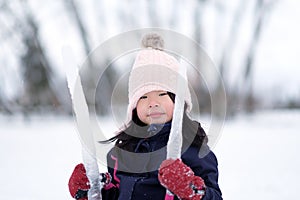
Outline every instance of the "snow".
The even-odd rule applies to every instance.
[[[36,200],[45,199],[71,199],[67,188],[68,179],[76,163],[81,162],[81,146],[77,136],[77,132],[72,119],[48,117],[36,118],[29,121],[25,121],[21,119],[9,118],[0,118],[0,152],[1,166],[0,175],[2,182],[0,189],[1,195],[0,199]]]
[[[280,112],[266,112],[260,113],[250,116],[244,116],[232,121],[226,122],[222,136],[215,149],[219,161],[220,179],[220,185],[224,193],[224,199],[241,199],[245,200],[256,199],[270,199],[274,200],[284,199],[286,200],[299,199],[298,192],[300,188],[298,181],[300,177],[300,160],[298,154],[298,150],[300,143],[300,138],[299,134],[300,126],[300,111]]]
[[[252,115],[240,115],[233,119],[226,121],[219,141],[214,150],[218,158],[220,175],[219,183],[222,190],[224,199],[237,200],[260,199],[264,200],[268,199],[277,200],[281,199],[290,200],[299,199],[298,192],[300,188],[298,181],[300,177],[300,161],[297,150],[300,144],[299,130],[300,110],[296,111],[269,111],[259,112]],[[68,118],[59,116],[33,117],[29,120],[25,120],[21,117],[14,117],[8,118],[0,115],[0,154],[1,166],[0,175],[2,183],[0,189],[1,199],[35,200],[72,199],[69,194],[67,184],[73,169],[77,163],[81,162],[81,146],[73,117]]]

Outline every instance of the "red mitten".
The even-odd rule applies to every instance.
[[[83,200],[88,200],[87,196],[87,192],[90,188],[90,184],[87,176],[86,175],[86,171],[83,164],[81,163],[76,166],[69,180],[69,182],[68,184],[70,193],[73,198]]]
[[[204,194],[205,188],[205,184],[202,178],[194,175],[194,173],[191,168],[186,165],[179,159],[173,160],[172,158],[167,160],[163,161],[159,169],[158,178],[161,184],[177,196],[182,199],[187,199],[198,200],[202,198]]]

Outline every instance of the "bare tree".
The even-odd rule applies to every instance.
[[[221,51],[221,56],[220,60],[218,64],[223,83],[225,84],[225,88],[227,95],[228,104],[227,105],[227,111],[228,115],[233,115],[237,110],[239,99],[238,89],[238,84],[231,89],[228,83],[230,74],[229,73],[234,49],[237,45],[237,40],[242,20],[243,20],[246,8],[249,2],[246,0],[240,0],[233,15],[232,21],[227,40],[225,42],[224,46]],[[224,6],[220,4],[216,4],[216,8],[218,12],[219,16],[219,23],[223,25],[224,13]],[[218,90],[220,90],[222,83],[218,83]],[[220,29],[224,27],[220,25]]]
[[[12,111],[12,110],[9,105],[8,103],[10,103],[5,99],[4,95],[1,95],[0,93],[0,113],[9,114],[9,115],[13,114]]]
[[[159,26],[161,23],[160,19],[159,21],[159,16],[157,0],[147,0],[148,2],[148,17],[150,25],[150,26],[155,27],[159,27]]]
[[[24,84],[24,92],[20,95],[18,100],[20,103],[25,113],[38,110],[47,108],[52,110],[54,105],[54,107],[61,105],[55,93],[51,87],[51,77],[53,73],[47,58],[39,36],[39,29],[38,25],[35,21],[30,9],[26,1],[22,1],[17,4],[10,5],[6,2],[2,2],[1,8],[10,18],[14,20],[15,25],[13,30],[5,30],[11,32],[18,32],[19,37],[25,50],[20,59],[22,67],[22,72]],[[15,9],[21,11],[21,16],[15,13]],[[10,8],[12,6],[18,6],[19,9]]]
[[[203,27],[202,29],[203,21],[203,12],[204,14],[206,4],[210,1],[206,0],[196,0],[196,5],[192,13],[192,19],[193,17],[192,24],[193,28],[194,27],[193,31],[193,35],[195,40],[200,46],[203,42]],[[201,80],[198,80],[195,87],[196,91],[195,90],[198,99],[199,105],[201,110],[205,112],[211,112],[211,100],[209,92],[204,80],[200,79]],[[202,50],[199,45],[197,50],[196,56],[194,62],[197,67],[205,74],[206,69],[206,65],[205,61],[202,56],[203,54]]]
[[[248,51],[246,61],[245,69],[243,78],[244,77],[245,93],[244,105],[247,112],[252,112],[255,108],[255,98],[253,94],[253,77],[254,65],[253,65],[255,58],[258,43],[263,30],[265,26],[264,25],[266,16],[274,4],[276,0],[257,0],[255,8],[255,13],[254,15],[255,19],[255,23],[253,29],[253,33]]]
[[[66,8],[74,22],[77,26],[80,37],[85,50],[85,54],[87,55],[84,65],[85,66],[81,72],[81,79],[85,94],[88,105],[96,108],[96,112],[97,111],[102,114],[106,114],[108,111],[108,106],[110,102],[112,87],[110,76],[112,76],[115,72],[112,70],[106,70],[106,74],[101,79],[104,86],[101,92],[101,97],[95,99],[95,89],[97,88],[98,80],[99,79],[96,66],[95,61],[92,56],[89,56],[92,51],[91,45],[89,39],[90,38],[88,32],[86,25],[85,27],[83,16],[78,8],[78,6],[74,0],[65,0]],[[109,55],[103,54],[101,59],[97,61],[97,66],[106,67]]]
[[[254,24],[252,29],[253,33],[250,39],[250,44],[246,53],[245,62],[246,63],[242,63],[241,68],[244,68],[238,79],[234,85],[233,88],[229,88],[228,82],[230,67],[233,57],[233,52],[234,48],[238,45],[236,40],[239,34],[240,28],[244,19],[244,14],[249,2],[244,0],[240,0],[232,19],[232,23],[229,31],[228,38],[225,42],[224,48],[222,50],[221,58],[219,63],[219,67],[222,77],[224,81],[227,94],[228,104],[227,111],[229,114],[233,114],[238,111],[239,108],[249,112],[253,111],[255,108],[255,98],[252,91],[253,83],[253,64],[255,59],[255,55],[261,34],[264,28],[264,23],[266,14],[270,11],[270,6],[277,0],[257,0],[253,15],[254,17]],[[224,20],[220,19],[219,23],[222,24]],[[243,85],[242,89],[241,90],[240,85]]]

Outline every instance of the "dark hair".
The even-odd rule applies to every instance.
[[[190,146],[192,145],[198,147],[196,148],[201,148],[203,144],[207,144],[208,140],[207,136],[204,130],[199,122],[191,120],[184,112],[183,119],[182,132],[183,140],[183,144],[182,148],[183,152]],[[126,129],[115,136],[107,140],[103,141],[99,141],[99,143],[104,144],[113,143],[111,142],[116,142],[115,145],[120,148],[133,152],[134,146],[131,145],[135,144],[140,138],[140,134],[143,133],[147,132],[148,127],[147,125],[142,127],[138,125],[133,122],[131,122],[129,126]]]
[[[183,151],[184,151],[191,145],[193,145],[199,148],[204,144],[207,144],[208,140],[208,139],[206,134],[199,122],[191,120],[184,112],[183,121],[183,125],[182,129],[183,133]],[[113,143],[111,142],[116,142],[115,145],[123,149],[125,149],[129,151],[133,151],[134,147],[132,146],[138,139],[139,141],[139,137],[138,137],[141,132],[146,132],[148,128],[148,126],[147,125],[142,127],[138,125],[133,122],[131,122],[129,126],[126,129],[115,136],[107,140],[103,141],[99,141],[99,143],[104,144]]]
[[[140,120],[137,114],[137,109],[135,109],[137,108],[133,109],[132,114],[132,122],[136,124],[137,125],[142,127],[148,125],[146,124]]]

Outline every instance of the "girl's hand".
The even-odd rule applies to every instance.
[[[83,164],[81,163],[75,167],[75,168],[69,180],[68,187],[69,185],[69,190],[72,197],[79,200],[88,200],[87,195],[87,193],[90,188],[90,184],[87,176],[86,175],[86,171]]]
[[[179,159],[173,160],[172,158],[167,160],[163,161],[159,169],[158,178],[161,184],[166,188],[177,196],[182,199],[186,199],[199,200],[204,196],[205,192],[205,185],[204,181],[201,177],[195,176],[193,171]]]

